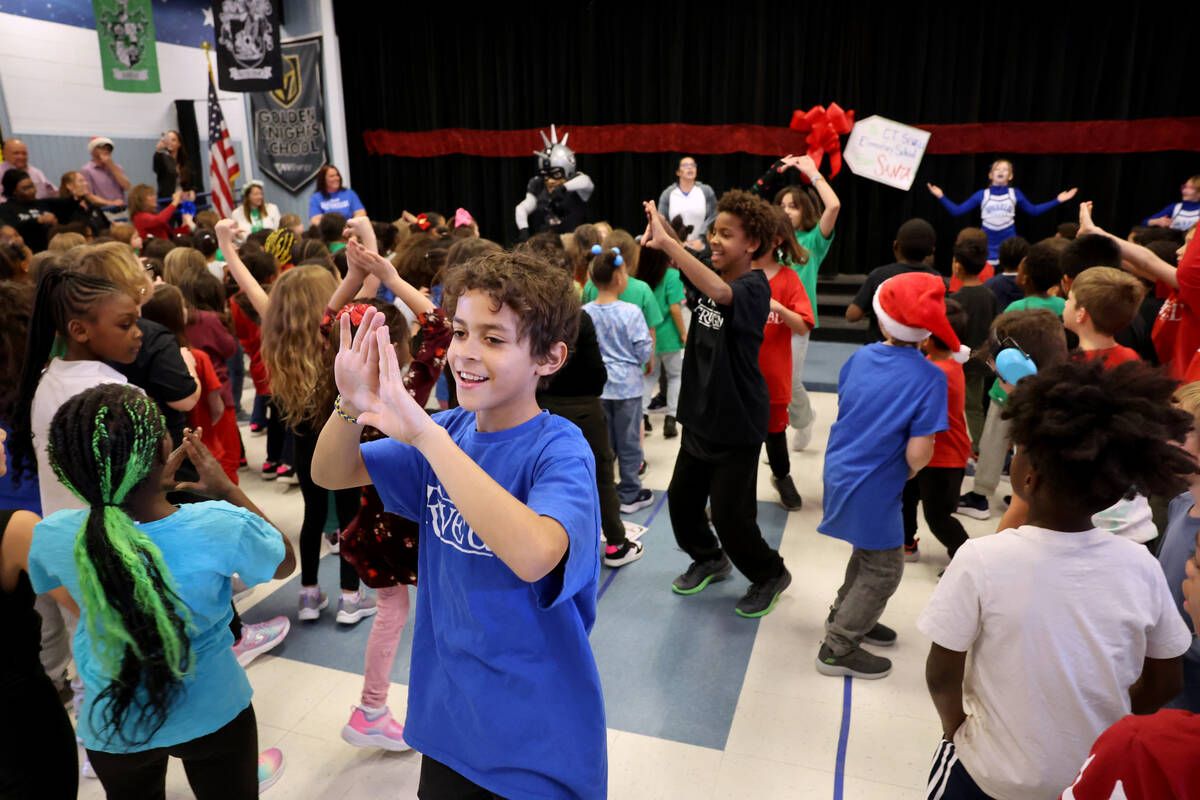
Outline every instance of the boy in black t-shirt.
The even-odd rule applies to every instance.
[[[766,384],[757,361],[770,305],[770,284],[761,271],[751,270],[751,261],[765,252],[772,240],[774,222],[768,204],[744,191],[732,190],[722,195],[710,240],[714,273],[667,233],[667,224],[650,201],[644,204],[650,221],[641,244],[666,252],[703,295],[694,311],[686,346],[677,419],[683,426],[681,445],[668,491],[669,511],[677,543],[694,561],[671,587],[678,594],[696,594],[711,582],[725,579],[735,565],[752,583],[734,609],[742,617],[760,617],[768,613],[792,579],[779,554],[765,542],[755,520],[758,453],[767,433],[769,402]],[[705,501],[710,501],[715,538],[705,516]]]
[[[879,286],[889,278],[909,272],[927,272],[944,278],[936,269],[925,262],[933,254],[936,243],[936,233],[928,222],[917,217],[904,222],[898,230],[893,246],[895,263],[878,267],[870,272],[845,313],[845,319],[852,323],[867,317],[869,323],[870,341],[882,341],[884,337],[872,308],[872,301]]]
[[[987,262],[987,238],[982,229],[968,228],[961,231],[954,246],[953,273],[962,281],[962,289],[949,296],[963,306],[967,314],[966,333],[961,341],[974,351],[987,341],[992,321],[1002,312],[997,296],[980,281],[979,276]],[[973,359],[963,364],[966,384],[966,398],[965,413],[973,451],[977,454],[985,422],[983,400],[988,380],[993,373],[981,360]]]

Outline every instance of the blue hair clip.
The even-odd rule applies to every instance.
[[[591,253],[594,255],[599,255],[602,251],[602,247],[598,244],[594,244],[591,248]]]
[[[623,265],[623,258],[620,251],[618,247],[613,247],[609,249],[616,255],[614,264],[619,267]]]

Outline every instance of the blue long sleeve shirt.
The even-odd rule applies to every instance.
[[[998,260],[998,248],[1002,242],[1016,235],[1015,226],[1015,214],[1018,209],[1032,216],[1037,216],[1059,205],[1057,198],[1040,204],[1034,204],[1018,189],[1006,186],[991,186],[986,189],[978,191],[961,204],[956,204],[943,195],[940,199],[943,206],[954,216],[960,216],[976,208],[980,208],[983,228],[988,238],[988,260],[994,263]]]

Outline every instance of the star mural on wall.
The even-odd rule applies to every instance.
[[[202,9],[203,15],[203,26],[215,27],[214,23],[213,14],[211,7],[206,7]]]

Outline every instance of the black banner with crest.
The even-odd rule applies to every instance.
[[[261,170],[295,194],[313,179],[321,166],[326,162],[327,138],[321,68],[321,38],[317,37],[282,43],[282,87],[272,91],[251,93],[251,118],[257,161]]]
[[[276,90],[282,86],[284,69],[281,52],[279,14],[275,0],[212,0],[217,58],[217,80],[219,88],[227,91],[246,92]]]

